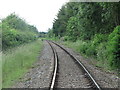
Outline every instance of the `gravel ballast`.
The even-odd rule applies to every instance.
[[[97,67],[91,63],[91,59],[90,61],[87,57],[87,59],[85,58],[81,55],[70,48],[64,47],[66,46],[60,45],[63,47],[70,53],[83,63],[84,65],[89,71],[93,76],[98,83],[102,88],[118,88],[119,87],[119,83],[118,83],[120,79],[118,76],[113,73],[107,72]]]
[[[89,83],[84,74],[80,68],[68,54],[60,48],[54,44],[52,44],[56,50],[58,55],[58,60],[59,58],[58,63],[58,68],[59,66],[58,70],[56,83],[55,87],[58,88],[90,88],[90,87]]]

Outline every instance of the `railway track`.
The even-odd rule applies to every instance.
[[[58,44],[52,41],[47,41],[51,47],[54,55],[54,68],[51,81],[49,90],[55,90],[53,89],[57,87],[54,85],[58,82],[56,82],[57,77],[58,67],[58,53],[57,53],[55,48],[54,45],[55,45],[60,48],[65,52],[75,61],[78,66],[80,66],[79,70],[80,69],[82,69],[83,72],[85,76],[88,80],[89,81],[89,85],[92,86],[90,88],[97,90],[102,90],[98,83],[96,81],[90,73],[82,63],[75,57],[64,48]]]

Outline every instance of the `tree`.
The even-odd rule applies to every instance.
[[[38,32],[36,27],[32,25],[27,24],[24,20],[20,18],[16,15],[14,13],[12,14],[11,14],[2,20],[2,46],[3,50],[7,49],[8,48],[16,46],[21,44],[24,43],[30,42],[36,39],[37,39],[38,35]]]
[[[68,22],[67,27],[66,31],[67,29],[67,36],[71,39],[69,40],[76,41],[80,34],[80,33],[77,27],[78,27],[77,24],[78,26],[78,21],[76,17],[71,17]]]

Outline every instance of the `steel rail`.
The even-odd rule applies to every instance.
[[[64,48],[58,44],[52,41],[49,42],[51,42],[58,46],[62,49],[68,54],[75,60],[79,63],[78,64],[82,67],[85,72],[85,74],[86,72],[89,78],[93,83],[96,88],[94,89],[101,90],[102,90],[100,86],[93,77],[83,64],[75,57]]]
[[[51,47],[54,55],[54,68],[51,82],[49,90],[53,90],[54,88],[56,78],[57,74],[58,63],[58,59],[57,52],[56,51],[50,43],[51,42],[47,41]]]

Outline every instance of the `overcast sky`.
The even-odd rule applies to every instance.
[[[35,25],[39,31],[43,31],[45,32],[49,29],[47,28],[51,28],[52,26],[53,21],[62,5],[66,3],[65,2],[69,1],[67,0],[1,0],[0,11],[0,18],[3,18],[14,12],[22,18],[24,18],[26,21],[27,22],[32,25]]]

